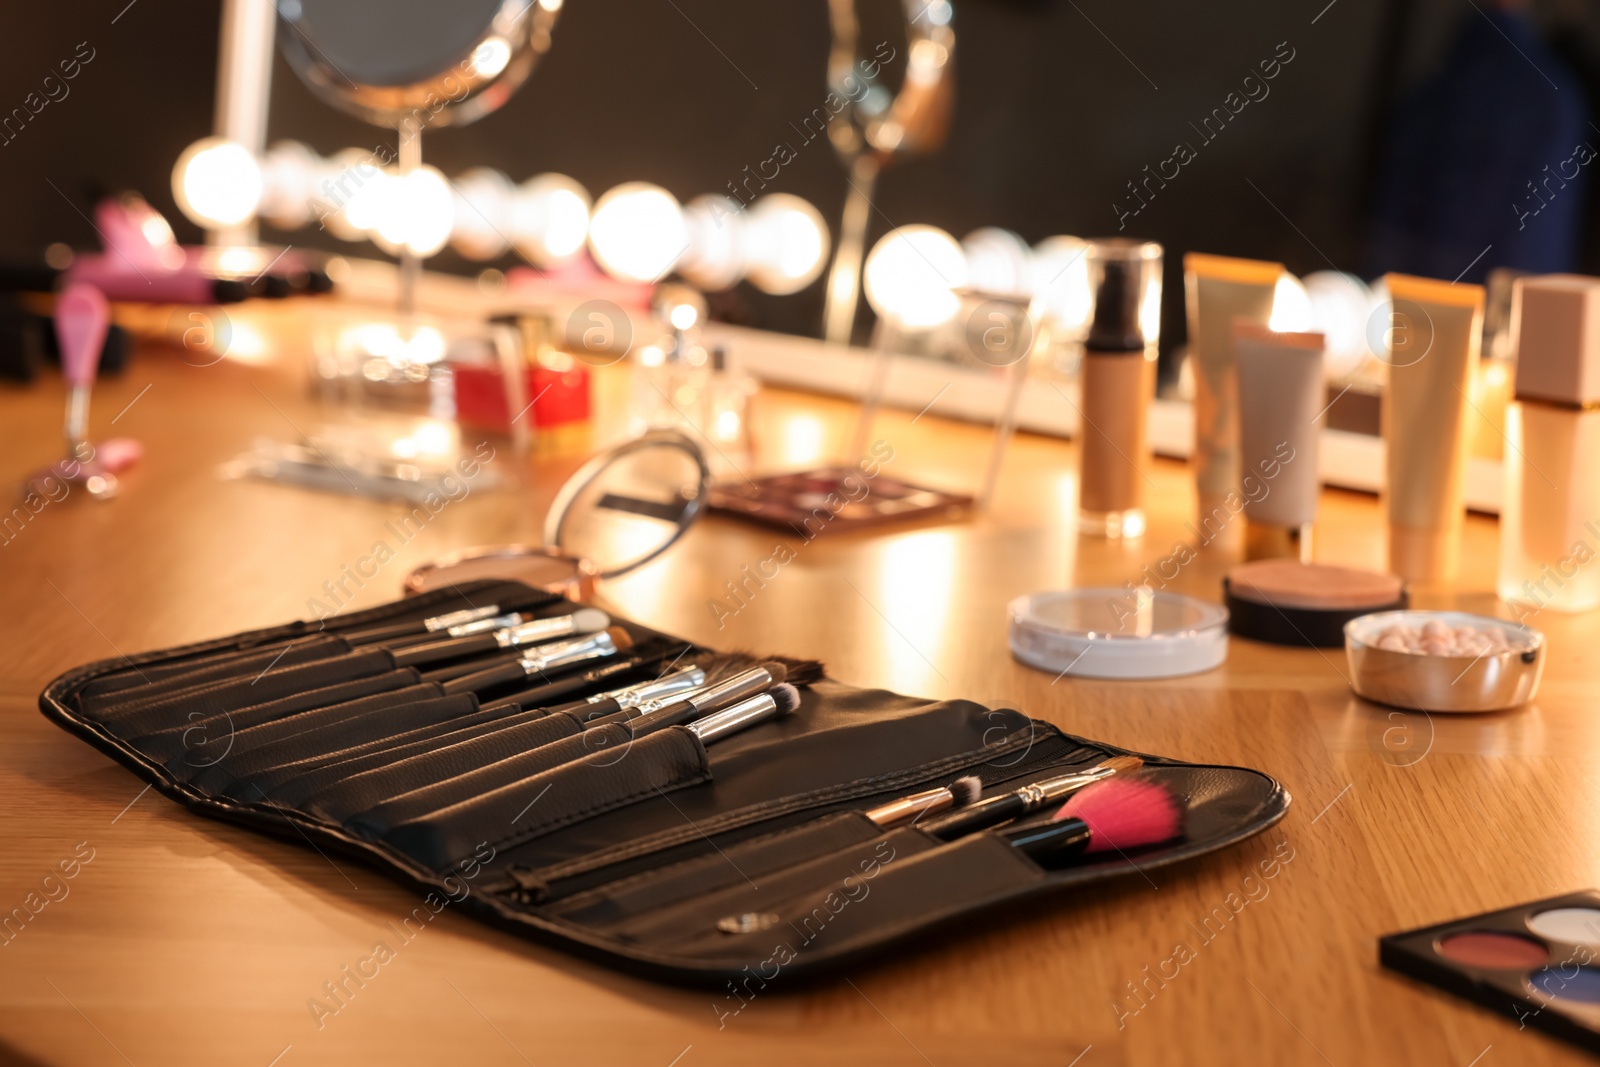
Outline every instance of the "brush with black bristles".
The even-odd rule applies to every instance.
[[[1114,756],[1092,767],[1032,783],[1010,792],[989,797],[976,804],[919,823],[919,828],[940,840],[949,841],[1013,820],[1040,810],[1053,802],[1062,800],[1082,789],[1115,775],[1132,773],[1142,767],[1144,761],[1138,756]]]
[[[957,779],[948,786],[914,793],[866,811],[864,815],[880,829],[888,829],[907,823],[917,823],[926,815],[947,811],[952,808],[963,810],[978,801],[982,791],[982,780],[975,776],[965,776]]]
[[[1183,834],[1183,807],[1166,786],[1146,779],[1119,777],[1087,787],[1074,794],[1047,822],[1034,821],[989,831],[1018,851],[1048,867],[1065,865],[1079,857],[1113,851],[1122,853],[1177,838]]]

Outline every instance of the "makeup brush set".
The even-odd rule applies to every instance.
[[[850,688],[827,678],[818,663],[705,649],[521,583],[484,579],[321,622],[304,621],[172,649],[91,663],[60,676],[40,696],[44,714],[196,812],[364,860],[488,923],[661,980],[723,984],[781,958],[784,972],[820,972],[1000,904],[1166,865],[1219,849],[1267,828],[1284,815],[1290,798],[1276,781],[1253,769],[1197,765],[1132,753],[1070,735],[1014,710]]]

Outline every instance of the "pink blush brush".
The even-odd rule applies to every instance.
[[[87,438],[89,401],[109,325],[110,313],[106,297],[96,288],[81,283],[68,286],[57,299],[54,318],[63,373],[68,389],[65,429],[69,452],[65,460],[30,477],[26,489],[52,497],[51,487],[63,482],[83,488],[92,498],[107,499],[117,494],[118,480],[97,457]]]
[[[998,831],[999,836],[1020,851],[1048,866],[1059,865],[1077,856],[1111,851],[1126,852],[1177,838],[1183,833],[1183,810],[1177,799],[1165,786],[1152,781],[1129,778],[1116,778],[1088,787],[1073,795],[1047,823],[1016,826]]]

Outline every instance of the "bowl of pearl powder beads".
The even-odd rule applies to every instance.
[[[1522,705],[1534,697],[1543,669],[1545,641],[1541,632],[1510,621],[1464,613],[1429,611],[1393,611],[1365,615],[1345,624],[1345,640],[1353,690],[1364,698],[1389,705],[1433,712],[1477,712],[1507,709]]]

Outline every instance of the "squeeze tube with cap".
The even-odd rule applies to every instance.
[[[1312,552],[1312,526],[1316,517],[1319,490],[1318,451],[1324,393],[1323,375],[1324,337],[1319,333],[1276,332],[1245,320],[1236,320],[1234,340],[1239,389],[1241,484],[1246,523],[1246,554],[1248,559],[1291,558],[1310,563]]]
[[[1389,571],[1409,581],[1448,582],[1457,575],[1464,513],[1463,487],[1468,441],[1466,423],[1472,374],[1479,357],[1485,293],[1480,286],[1391,274],[1384,277],[1392,302],[1389,336],[1388,379],[1382,406],[1383,434],[1387,447],[1384,497],[1389,527]]]
[[[1228,501],[1241,487],[1237,379],[1233,345],[1233,326],[1239,317],[1265,327],[1271,316],[1277,281],[1286,271],[1279,263],[1188,253],[1184,258],[1189,345],[1195,384],[1195,431],[1194,464],[1199,511],[1197,519],[1203,545],[1220,548],[1236,547],[1240,540]]]

